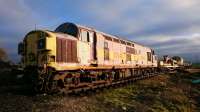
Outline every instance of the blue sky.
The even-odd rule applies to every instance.
[[[200,0],[125,0],[95,0],[32,0],[0,0],[0,47],[6,48],[11,59],[15,61],[20,58],[17,56],[17,43],[21,41],[25,35],[27,33],[35,28],[35,24],[38,29],[46,29],[53,30],[60,24],[68,21],[77,23],[82,25],[89,26],[101,31],[126,38],[143,44],[154,48],[159,55],[169,54],[170,55],[178,55],[183,56],[190,60],[200,60],[200,6]]]

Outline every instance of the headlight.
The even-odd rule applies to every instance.
[[[28,56],[30,61],[32,62],[36,60],[35,54],[33,53],[29,53]]]
[[[51,55],[49,56],[48,57],[49,60],[47,61],[51,62],[55,62],[55,56]]]

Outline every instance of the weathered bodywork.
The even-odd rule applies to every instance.
[[[60,87],[64,87],[65,85],[70,83],[66,81],[71,80],[70,84],[74,84],[75,87],[78,82],[83,82],[89,79],[94,80],[106,80],[114,78],[114,79],[118,79],[125,76],[119,74],[130,74],[126,76],[133,76],[134,70],[138,72],[139,71],[142,73],[151,71],[157,67],[157,60],[156,56],[151,48],[144,46],[132,41],[127,40],[98,31],[92,28],[86,27],[79,25],[71,23],[64,23],[59,26],[55,31],[41,30],[37,30],[29,32],[25,37],[23,41],[19,45],[19,52],[22,56],[22,61],[25,71],[29,71],[33,69],[39,74],[37,78],[38,84],[42,83],[40,89],[45,90],[55,81]],[[115,73],[114,77],[111,73]],[[140,68],[146,69],[144,70]]]
[[[71,35],[64,32],[59,32],[62,30],[57,30],[54,32],[50,31],[40,30],[33,31],[27,34],[23,41],[24,45],[24,54],[22,58],[25,66],[33,65],[38,66],[49,66],[55,68],[56,70],[89,69],[94,69],[103,68],[105,69],[114,67],[119,68],[150,67],[157,67],[157,61],[156,56],[151,48],[138,44],[134,42],[123,39],[107,34],[98,31],[94,29],[81,26],[70,23],[65,23],[60,26],[56,29],[68,28],[66,27],[70,24],[77,28],[77,35]]]

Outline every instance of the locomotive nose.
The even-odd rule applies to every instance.
[[[37,31],[32,31],[27,34],[24,39],[18,46],[18,53],[22,55],[23,57],[22,62],[26,62],[24,64],[27,66],[39,66],[45,63],[48,63],[49,57],[53,57],[51,56],[56,54],[51,54],[51,52],[53,48],[49,47],[50,46],[46,43],[51,43],[51,45],[56,41],[48,38],[52,36],[51,35],[48,31],[39,30],[35,30]]]

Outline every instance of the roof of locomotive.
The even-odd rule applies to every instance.
[[[94,31],[98,33],[100,33],[106,36],[114,38],[121,40],[123,40],[127,42],[131,42],[131,43],[135,44],[148,48],[153,49],[147,46],[145,46],[139,43],[135,42],[131,40],[128,40],[128,39],[117,36],[116,36],[109,34],[99,31],[94,28],[83,26],[84,25],[75,24],[77,27],[89,30]],[[74,24],[74,23],[73,22],[73,24]]]
[[[37,29],[38,30],[33,30],[29,32],[25,35],[24,40],[28,37],[27,36],[33,33],[37,32],[41,32],[45,33],[49,35],[50,35],[52,34],[48,32],[51,32],[47,30]]]
[[[112,35],[99,31],[94,28],[90,27],[88,27],[74,23],[68,22],[66,22],[58,26],[54,32],[55,32],[59,33],[56,31],[61,25],[71,25],[75,26],[79,29],[84,29],[96,32],[109,37],[121,40],[132,43],[133,44],[135,44],[146,48],[153,49],[151,48],[138,43],[131,40],[126,39],[124,38],[120,38],[122,37]]]

